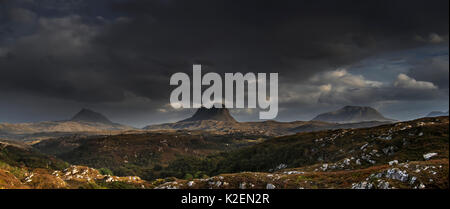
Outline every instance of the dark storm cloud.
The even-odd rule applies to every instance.
[[[436,57],[430,58],[417,64],[414,68],[412,68],[409,74],[413,77],[424,81],[428,81],[436,84],[439,88],[448,90],[449,86],[449,64],[448,53],[447,55]]]
[[[105,39],[110,44],[121,42],[125,50],[145,52],[162,62],[169,63],[178,60],[182,63],[198,61],[210,63],[215,70],[228,70],[232,67],[243,69],[269,71],[303,71],[303,73],[313,72],[320,67],[333,67],[346,64],[380,51],[420,45],[412,38],[415,34],[448,33],[448,9],[443,9],[448,2],[418,3],[407,1],[378,1],[374,2],[342,1],[287,1],[283,2],[261,1],[157,1],[148,2],[136,1],[115,6],[122,11],[127,11],[133,19],[132,23],[108,33]]]
[[[317,73],[352,64],[366,57],[380,53],[432,44],[448,42],[448,0],[419,1],[393,0],[377,1],[313,1],[309,0],[297,1],[178,1],[174,0],[141,1],[19,1],[25,3],[15,4],[10,1],[0,0],[0,83],[1,91],[28,93],[82,102],[95,103],[123,101],[127,92],[147,98],[158,104],[167,103],[170,89],[168,83],[170,75],[178,71],[191,72],[192,63],[204,64],[205,71],[224,72],[279,72],[281,85],[298,83],[306,80]],[[24,24],[30,25],[23,29]]]

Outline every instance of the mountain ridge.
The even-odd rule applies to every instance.
[[[47,121],[28,123],[18,123],[14,124],[8,123],[0,123],[0,138],[30,142],[34,143],[43,140],[55,137],[58,137],[70,135],[91,135],[114,134],[118,134],[124,131],[135,130],[135,128],[113,122],[101,114],[84,108],[68,120],[54,121]]]
[[[220,132],[225,134],[236,133],[241,133],[272,136],[277,136],[311,131],[330,130],[344,128],[357,128],[372,127],[392,122],[390,121],[367,121],[344,124],[339,124],[334,122],[320,121],[303,121],[281,122],[272,120],[257,122],[240,122],[234,119],[226,108],[214,108],[208,109],[203,107],[198,109],[194,115],[186,119],[173,123],[150,125],[143,128],[145,130],[204,130]]]
[[[429,113],[426,117],[434,117],[445,116],[449,116],[449,111],[445,112],[441,111],[433,111]]]
[[[214,107],[209,108],[203,107],[199,108],[192,117],[179,121],[180,122],[205,121],[204,120],[222,121],[229,122],[237,122],[230,114],[228,109],[224,107],[220,108],[217,108],[213,106]]]
[[[375,109],[371,107],[365,106],[346,106],[342,108],[334,111],[321,113],[310,121],[319,121],[339,123],[355,123],[362,122],[377,121],[381,122],[394,121],[394,120],[385,117],[379,112]]]

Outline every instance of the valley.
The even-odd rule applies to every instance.
[[[134,134],[121,134],[109,136],[74,137],[63,137],[44,141],[32,146],[46,154],[57,156],[59,158],[76,165],[85,165],[97,168],[107,168],[119,175],[137,175],[147,179],[153,179],[159,175],[161,168],[167,166],[168,163],[180,157],[206,156],[206,155],[223,151],[227,151],[258,143],[267,136],[260,135],[226,134],[212,132],[200,131],[166,131],[162,132],[153,132]]]

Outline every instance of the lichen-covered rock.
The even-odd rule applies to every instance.
[[[275,189],[276,188],[272,183],[271,185],[270,183],[266,185],[266,189]]]
[[[436,153],[426,153],[428,154],[424,154],[423,157],[425,160],[428,160],[433,157],[439,155]]]

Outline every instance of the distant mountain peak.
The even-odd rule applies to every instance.
[[[430,112],[426,117],[434,117],[445,116],[449,116],[449,111],[445,112],[441,111],[432,111],[434,112]]]
[[[343,109],[359,109],[370,108],[372,107],[364,106],[358,106],[346,105],[348,106],[344,106]]]
[[[217,108],[213,106],[214,107],[209,108],[203,107],[199,108],[193,116],[187,119],[180,121],[181,122],[201,121],[206,120],[222,121],[231,122],[237,122],[230,114],[228,109],[223,107],[224,108]]]
[[[338,110],[321,114],[314,118],[313,121],[335,122],[336,123],[350,123],[370,121],[393,121],[393,120],[385,117],[379,112],[375,109],[371,107],[365,106],[346,106]]]
[[[113,124],[113,122],[111,121],[106,117],[100,113],[96,112],[86,108],[82,108],[71,120],[71,121],[82,122],[91,122],[109,124]]]

